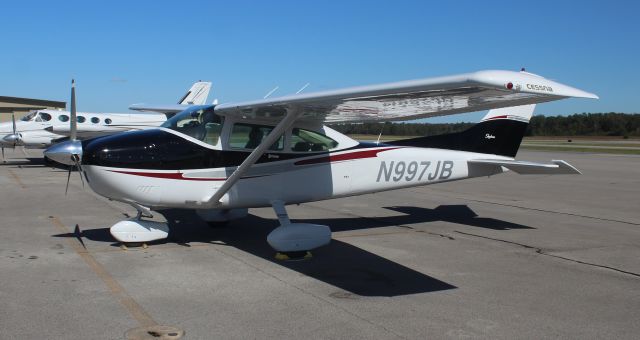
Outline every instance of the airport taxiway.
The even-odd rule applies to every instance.
[[[583,172],[582,176],[521,176],[511,173],[490,177],[293,206],[288,209],[293,220],[330,225],[334,233],[331,245],[316,250],[311,261],[279,262],[264,238],[277,224],[272,209],[252,209],[249,217],[217,230],[209,227],[189,211],[168,210],[154,218],[167,220],[173,229],[168,241],[123,251],[107,231],[112,224],[136,212],[130,207],[98,197],[88,187],[83,189],[77,174],[72,172],[70,191],[65,197],[66,170],[42,166],[38,150],[29,150],[31,162],[7,150],[8,163],[0,166],[0,339],[121,339],[135,327],[166,325],[186,332],[185,339],[310,338],[350,339],[499,338],[637,338],[640,328],[640,156],[520,151],[518,159],[545,161],[564,158]]]

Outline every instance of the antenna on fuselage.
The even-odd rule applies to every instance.
[[[376,142],[377,145],[379,145],[382,133],[382,129],[381,132],[380,132]]]
[[[263,98],[264,99],[266,99],[277,90],[279,89],[279,86],[277,86],[274,88],[266,94]]]
[[[306,83],[305,85],[298,90],[295,94],[299,94],[300,93],[310,85],[310,83]]]

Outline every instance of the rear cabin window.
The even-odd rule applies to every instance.
[[[87,119],[83,116],[77,116],[77,122],[80,123],[84,123],[86,120]]]
[[[52,118],[53,117],[49,114],[44,112],[40,112],[39,115],[40,119],[43,121],[50,121]]]
[[[338,142],[322,134],[313,131],[297,128],[293,128],[291,135],[291,150],[295,152],[314,152],[327,151],[334,148],[338,145]]]
[[[229,145],[231,148],[242,149],[255,149],[269,133],[273,130],[273,126],[269,126],[250,124],[244,124],[240,123],[238,124],[234,124],[229,141]],[[280,151],[284,149],[284,136],[282,136],[268,149],[274,151]]]

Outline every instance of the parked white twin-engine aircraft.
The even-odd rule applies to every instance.
[[[24,146],[30,148],[40,148],[52,145],[56,140],[70,136],[70,111],[38,110],[28,114],[19,120],[0,124],[0,145],[3,149],[18,146]],[[159,126],[166,121],[167,115],[159,113],[95,113],[79,112],[77,116],[77,138],[84,139],[130,130],[136,130]],[[181,99],[175,107],[181,107],[182,111],[190,105],[201,105],[205,103],[211,87],[211,82],[195,82],[191,88]]]
[[[55,161],[78,165],[92,189],[100,195],[130,204],[138,210],[138,217],[116,223],[111,229],[112,235],[121,242],[144,242],[165,238],[168,234],[168,224],[142,220],[150,211],[168,207],[194,209],[206,221],[224,221],[246,216],[248,208],[272,206],[281,225],[270,233],[267,240],[272,247],[282,253],[303,252],[327,244],[332,237],[328,226],[290,222],[285,205],[349,196],[491,175],[510,170],[523,174],[578,174],[577,170],[566,162],[557,160],[544,164],[514,160],[535,104],[572,97],[594,98],[598,96],[525,72],[497,71],[481,71],[474,73],[272,98],[248,102],[192,107],[174,116],[157,129],[129,132],[51,147],[44,153]],[[405,120],[487,110],[490,112],[478,124],[463,132],[382,143],[360,143],[328,127],[323,123]]]

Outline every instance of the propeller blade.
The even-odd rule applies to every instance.
[[[82,169],[79,158],[78,156],[74,154],[72,157],[75,164],[82,183],[83,189],[85,185],[84,182],[84,180],[82,174]]]
[[[65,191],[65,195],[67,195],[70,179],[72,167],[70,166],[69,168],[67,180]]]
[[[12,121],[13,125],[12,123],[13,129],[13,135],[16,135],[16,126],[15,115],[16,114],[12,113]]]
[[[70,109],[70,140],[72,141],[76,140],[77,136],[77,119],[76,104],[75,85],[75,81],[73,78],[72,80],[71,98]]]

